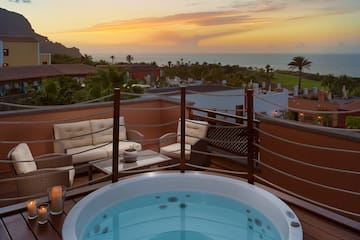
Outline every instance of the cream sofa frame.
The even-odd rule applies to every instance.
[[[104,159],[112,157],[113,123],[113,118],[108,118],[104,119],[95,119],[76,122],[64,123],[54,125],[54,152],[59,153],[66,153],[72,155],[73,164],[76,165],[99,159]],[[137,150],[142,150],[142,143],[144,136],[139,131],[126,129],[124,117],[122,115],[119,120],[120,125],[119,138],[119,154],[123,154],[124,150],[130,148],[134,148]]]

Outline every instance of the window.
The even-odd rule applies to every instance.
[[[3,49],[3,56],[9,56],[9,49]]]

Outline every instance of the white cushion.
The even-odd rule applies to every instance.
[[[179,143],[174,143],[161,148],[160,149],[160,153],[170,157],[180,159],[181,153],[181,144]],[[189,144],[185,144],[185,158],[186,160],[190,160],[191,145]]]
[[[186,119],[185,124],[185,143],[188,144],[192,145],[194,144],[202,138],[205,138],[207,134],[208,127],[208,123],[204,121],[201,121]],[[181,121],[179,120],[177,132],[177,142],[180,142],[181,136]]]
[[[91,145],[92,143],[91,129],[90,125],[90,121],[82,121],[78,122],[57,124],[54,125],[54,133],[55,139],[68,139],[66,140],[61,140],[60,142],[62,145],[64,149],[74,148],[84,146]]]
[[[90,120],[90,124],[92,133],[92,139],[93,145],[97,145],[103,143],[112,142],[113,140],[113,118],[109,118],[105,119],[100,119]],[[124,117],[120,117],[119,120],[119,140],[125,140],[127,139],[126,135],[126,131]]]
[[[137,150],[137,151],[141,151],[142,149],[142,145],[138,143],[134,142],[130,142],[120,141],[118,147],[119,145],[119,156],[121,153],[122,155],[124,151],[129,148],[133,148]],[[112,157],[113,151],[112,153],[113,148],[113,144],[112,143],[107,145],[106,146],[105,148],[108,154],[108,156]]]
[[[108,156],[106,149],[104,149],[104,147],[99,148],[95,148],[98,146],[94,146],[90,145],[88,146],[84,146],[75,148],[67,149],[66,153],[72,155],[73,164],[75,164],[87,162],[98,159],[107,158]]]
[[[15,161],[14,166],[16,173],[19,174],[31,172],[37,170],[37,167],[32,154],[27,144],[25,143],[19,143],[21,144],[17,145],[11,154],[11,159]],[[28,162],[19,162],[21,161],[30,161]]]

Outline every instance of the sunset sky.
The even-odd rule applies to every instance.
[[[85,54],[118,52],[145,53],[266,53],[360,53],[360,0],[203,0],[100,0],[33,0],[29,3],[18,1],[0,0],[0,7],[22,14],[28,19],[37,33],[48,36],[51,41],[61,42],[68,47],[76,46]]]

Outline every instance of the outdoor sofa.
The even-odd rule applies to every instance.
[[[56,124],[54,126],[54,151],[57,153],[64,153],[72,155],[73,163],[75,165],[86,163],[90,161],[101,159],[111,158],[113,150],[113,118],[107,118],[105,119],[98,119],[75,122]],[[119,136],[119,154],[123,154],[124,150],[129,148],[133,148],[139,151],[142,149],[141,143],[144,137],[139,131],[126,129],[124,117],[122,115],[119,120],[120,127]]]

